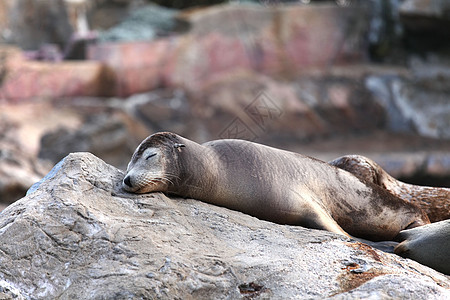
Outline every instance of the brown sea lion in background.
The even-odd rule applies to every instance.
[[[397,197],[378,185],[360,179],[348,172],[316,159],[298,154],[242,140],[220,140],[208,142],[201,145],[172,133],[164,132],[149,136],[138,146],[128,166],[123,182],[123,188],[127,191],[136,193],[163,192],[196,199],[242,212],[261,219],[281,224],[299,225],[307,227],[326,230],[348,236],[348,234],[370,240],[391,240],[402,230],[430,223],[428,217],[421,209]]]
[[[359,178],[377,185],[387,190],[396,196],[413,204],[421,208],[428,216],[431,222],[435,222],[450,219],[450,188],[428,187],[408,184],[395,179],[391,176],[376,163],[372,160],[366,157],[358,155],[347,155],[334,160],[328,163],[345,170],[353,174]]]

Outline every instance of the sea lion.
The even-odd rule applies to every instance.
[[[450,275],[450,220],[446,220],[415,228],[402,231],[400,233],[396,239],[402,243],[398,244],[395,248],[393,252],[403,257],[412,259],[430,267],[445,274]]]
[[[450,188],[420,186],[405,183],[395,179],[371,159],[360,155],[347,155],[334,160],[328,163],[345,170],[366,181],[371,182],[384,188],[396,196],[417,206],[424,210],[427,214],[431,222],[435,222],[450,219]]]
[[[313,158],[247,141],[230,139],[207,142],[201,145],[173,133],[164,132],[151,135],[138,146],[132,157],[123,180],[123,187],[126,191],[136,193],[163,192],[196,199],[242,212],[261,219],[281,224],[300,225],[306,227],[326,230],[348,236],[350,235],[374,241],[391,240],[403,229],[411,228],[429,223],[428,217],[417,207],[393,195],[377,185],[363,181],[350,173]]]

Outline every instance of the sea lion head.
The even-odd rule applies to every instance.
[[[138,193],[161,192],[168,192],[169,185],[173,184],[177,177],[178,172],[177,167],[178,154],[184,146],[179,136],[172,133],[163,132],[154,134],[146,138],[136,149],[128,165],[126,174],[123,180],[122,185],[123,189],[129,192]]]

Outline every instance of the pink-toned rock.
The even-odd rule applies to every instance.
[[[0,99],[5,99],[8,101],[15,101],[37,97],[43,97],[54,98],[72,96],[105,96],[112,95],[111,88],[114,84],[114,74],[102,63],[93,61],[56,63],[31,61],[24,59],[21,52],[14,49],[8,48],[6,49],[0,49],[0,57],[4,58],[1,63],[4,75],[0,88]]]
[[[270,75],[288,75],[297,74],[311,67],[318,67],[362,61],[366,52],[363,39],[367,24],[363,22],[355,22],[359,12],[354,8],[342,8],[335,6],[308,6],[294,5],[270,7],[238,5],[223,5],[200,10],[181,16],[192,24],[188,36],[181,37],[180,49],[170,61],[175,65],[167,75],[167,82],[172,85],[182,85],[195,90],[211,78],[241,69],[254,71]]]
[[[151,90],[161,86],[163,78],[162,74],[169,60],[173,56],[174,44],[177,45],[177,39],[162,39],[152,42],[137,42],[102,44],[90,46],[88,50],[88,57],[93,60],[99,61],[106,64],[113,70],[116,75],[116,84],[112,92],[116,95],[123,96],[128,96],[133,94]]]
[[[207,125],[205,132],[210,132],[210,138],[237,138],[270,142],[275,139],[279,142],[285,140],[302,140],[351,132],[367,132],[375,130],[384,124],[385,112],[380,106],[362,86],[367,68],[360,68],[357,75],[352,75],[329,72],[325,74],[311,72],[304,76],[299,76],[295,82],[289,81],[284,82],[275,80],[269,76],[251,72],[241,71],[211,79],[200,88],[190,92],[189,96],[192,106],[192,114]]]
[[[351,7],[344,8],[335,6],[327,6],[288,6],[280,7],[278,13],[279,15],[275,21],[275,25],[278,30],[278,36],[280,40],[280,48],[286,51],[282,54],[294,70],[301,70],[301,68],[312,66],[325,66],[346,63],[350,61],[354,62],[362,60],[365,52],[363,41],[363,34],[367,28],[367,24],[355,22],[359,17],[357,8]]]
[[[164,75],[166,80],[167,84],[176,86],[180,84],[189,88],[193,88],[200,85],[211,78],[239,69],[244,69],[249,70],[253,69],[250,57],[242,40],[235,37],[225,36],[217,32],[213,32],[207,36],[200,36],[190,35],[180,38],[180,47],[173,58]]]
[[[118,83],[115,93],[121,96],[125,96],[150,90],[160,86],[173,87],[181,86],[190,91],[195,91],[216,78],[242,70],[253,71],[269,75],[291,75],[300,73],[308,68],[362,61],[366,50],[361,41],[364,35],[365,23],[358,24],[353,22],[359,13],[353,8],[340,8],[336,6],[303,6],[297,5],[272,7],[241,5],[220,5],[183,14],[179,17],[192,24],[190,31],[183,35],[161,39],[151,42],[132,42],[116,44],[103,44],[91,46],[88,52],[88,58],[104,62],[117,73]]]

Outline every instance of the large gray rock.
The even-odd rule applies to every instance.
[[[5,209],[0,215],[0,298],[35,299],[134,299],[138,298],[183,299],[232,299],[248,297],[281,299],[330,297],[336,299],[380,298],[427,299],[442,299],[450,297],[450,281],[448,277],[412,261],[375,250],[368,246],[335,234],[300,227],[279,225],[259,220],[241,213],[189,199],[169,198],[161,194],[137,195],[125,194],[119,189],[123,173],[90,154],[81,153],[68,155],[39,183],[31,188],[27,196]]]
[[[450,107],[448,104],[448,92],[450,85],[448,66],[439,67],[428,64],[416,63],[416,65],[412,70],[414,74],[411,78],[405,78],[400,76],[384,75],[380,75],[374,74],[366,78],[366,86],[372,93],[375,99],[383,107],[388,119],[387,126],[392,131],[402,132],[415,131],[420,135],[426,137],[446,139],[450,139]]]

